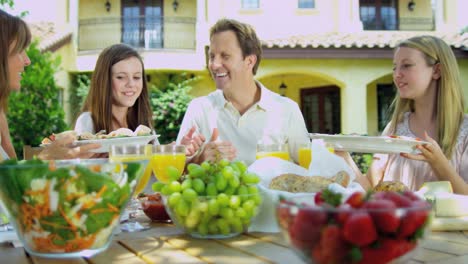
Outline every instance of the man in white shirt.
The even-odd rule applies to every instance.
[[[308,134],[302,114],[297,104],[293,101],[270,91],[254,79],[262,54],[261,42],[251,26],[231,19],[221,19],[210,29],[209,69],[218,89],[206,96],[194,99],[189,105],[185,115],[176,142],[180,142],[189,129],[195,126],[198,132],[210,141],[202,149],[201,153],[194,158],[194,162],[201,162],[205,160],[212,160],[220,155],[224,158],[242,160],[249,164],[255,161],[257,143],[261,141],[278,144],[287,143],[289,148],[290,156],[297,162],[297,152],[299,144],[309,142]]]

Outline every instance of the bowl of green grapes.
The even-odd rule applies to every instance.
[[[252,222],[258,213],[262,202],[262,196],[257,185],[261,179],[255,174],[247,171],[247,166],[241,161],[230,162],[224,159],[214,162],[204,162],[200,165],[191,163],[187,167],[187,174],[181,176],[173,173],[168,183],[158,182],[152,185],[155,191],[161,192],[166,210],[175,224],[194,238],[219,239],[233,237],[247,231]]]

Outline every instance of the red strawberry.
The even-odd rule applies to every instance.
[[[400,193],[391,191],[392,192],[385,192],[385,198],[390,200],[394,202],[397,206],[399,208],[405,208],[410,207],[410,206],[412,202],[408,197],[404,196],[401,194]]]
[[[322,197],[322,193],[321,192],[317,192],[314,197],[314,201],[316,205],[321,205],[324,201]]]
[[[365,212],[355,212],[350,215],[345,224],[343,230],[343,234],[345,239],[351,243],[358,246],[364,246],[369,244],[373,242],[377,239],[377,234],[375,226],[369,214]]]
[[[415,248],[416,243],[405,240],[401,240],[391,239],[386,238],[381,240],[380,240],[376,246],[362,248],[361,252],[362,254],[362,259],[357,263],[362,264],[382,264],[387,263],[405,254]]]
[[[404,255],[408,252],[412,250],[416,247],[416,242],[407,240],[405,239],[401,240],[397,240],[387,239],[386,243],[388,243],[388,244],[387,248],[392,249],[393,249],[394,257],[397,258]]]
[[[371,198],[376,200],[381,199],[386,199],[386,192],[382,191],[374,193],[373,193],[371,197]]]
[[[396,215],[396,211],[397,207],[396,207],[395,203],[390,200],[371,200],[364,203],[363,208],[367,208],[371,210],[369,212],[378,230],[385,233],[391,233],[396,232],[400,224],[400,218]]]
[[[314,248],[312,252],[312,257],[316,257],[316,261],[319,263],[343,263],[347,253],[348,247],[346,243],[343,239],[340,227],[333,225],[329,225],[324,228],[322,232],[319,245]]]
[[[348,204],[344,203],[346,204],[342,204],[337,207],[338,211],[336,215],[335,216],[336,221],[340,224],[343,225],[345,224],[348,218],[351,213],[352,207]]]
[[[286,229],[291,225],[293,221],[293,217],[290,212],[290,208],[287,204],[289,203],[285,201],[280,201],[280,205],[278,206],[277,213],[278,221],[279,225]],[[282,205],[285,204],[284,206]]]
[[[413,201],[410,208],[403,217],[401,221],[400,229],[397,236],[399,238],[403,238],[414,235],[417,230],[422,227],[428,218],[428,210],[424,209],[429,207],[428,203],[422,200],[418,201]]]
[[[410,191],[404,191],[403,194],[404,196],[409,198],[410,200],[415,201],[421,200],[421,198],[417,196],[414,192]]]
[[[326,224],[327,220],[327,214],[324,212],[317,209],[309,208],[301,208],[294,219],[292,224],[289,229],[290,238],[292,243],[298,248],[310,250],[317,242],[320,238],[322,227]]]
[[[320,244],[317,244],[312,250],[311,256],[312,254],[312,258],[314,261],[314,263],[326,263],[326,260],[322,253],[322,250]]]
[[[355,192],[350,196],[349,196],[345,203],[350,205],[355,208],[360,208],[364,201],[364,194],[361,192]]]

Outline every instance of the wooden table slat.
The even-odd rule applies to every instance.
[[[468,245],[464,244],[450,242],[445,240],[445,241],[430,239],[426,239],[423,243],[422,247],[428,249],[441,252],[457,255],[463,255],[468,254]]]
[[[84,264],[88,263],[83,259],[79,258],[65,259],[67,258],[51,258],[39,257],[31,255],[30,257],[32,261],[32,263],[37,264],[58,264],[62,263],[79,264]]]
[[[0,243],[0,259],[5,260],[7,260],[12,263],[23,264],[28,264],[30,263],[29,259],[24,250],[22,247],[16,248],[14,248],[11,244],[7,243]]]
[[[432,250],[421,247],[422,248],[417,249],[417,251],[413,257],[413,260],[422,261],[420,262],[434,261],[438,261],[453,258],[455,255]]]
[[[225,240],[218,240],[219,243],[227,245],[232,248],[238,248],[250,254],[258,256],[264,259],[268,260],[273,263],[277,263],[302,264],[303,262],[293,251],[288,248],[274,244],[263,241],[259,239],[242,235],[244,236],[240,236]]]
[[[440,261],[441,260],[435,261],[430,261],[426,263],[430,264],[437,264],[435,263],[442,264],[464,264],[468,263],[468,255],[463,255],[465,256],[460,256],[449,259],[444,260]]]
[[[142,259],[140,258],[132,252],[118,242],[118,241],[114,240],[111,244],[107,250],[89,259],[93,263],[113,263],[138,264],[147,263]]]
[[[129,248],[135,252],[143,259],[149,262],[154,263],[207,263],[200,259],[191,255],[184,251],[179,249],[175,248],[164,240],[157,238],[153,238],[149,238],[126,241],[120,241],[123,243]]]
[[[28,264],[55,263],[59,264],[77,263],[81,264],[88,263],[97,264],[120,263],[124,264],[165,263],[225,263],[229,264],[240,263],[273,263],[304,264],[289,247],[288,243],[281,233],[251,233],[228,239],[197,239],[183,234],[182,230],[172,225],[151,223],[152,228],[148,231],[129,233],[120,233],[114,236],[113,241],[108,249],[90,259],[79,258],[73,259],[56,259],[40,258],[27,255],[23,248],[15,248],[10,244],[0,244],[0,263],[7,263],[11,263]],[[431,232],[408,263],[413,264],[433,263],[452,264],[468,263],[468,231],[454,231],[450,232]]]
[[[203,239],[195,239],[188,236],[181,237],[163,237],[162,239],[166,241],[173,246],[179,249],[182,249],[192,256],[195,256],[208,263],[270,263],[258,258],[254,257],[239,250],[223,246],[223,245],[213,240]]]

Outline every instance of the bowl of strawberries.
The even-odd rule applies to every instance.
[[[301,258],[308,263],[370,263],[374,264],[385,263],[406,263],[414,253],[429,230],[431,205],[410,191],[401,192],[380,192],[366,193],[356,192],[345,198],[340,194],[325,190],[316,194],[313,199],[309,196],[297,196],[280,199],[276,209],[278,222],[290,245]]]

